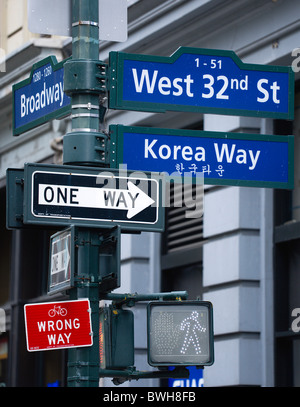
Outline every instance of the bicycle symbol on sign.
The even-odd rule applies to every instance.
[[[48,313],[48,315],[51,317],[55,317],[53,316],[59,315],[63,316],[67,315],[67,311],[66,309],[61,307],[62,306],[54,306],[54,308],[49,310]]]

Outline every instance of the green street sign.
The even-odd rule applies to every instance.
[[[13,85],[13,135],[19,135],[25,132],[51,120],[60,118],[71,113],[71,100],[64,92],[64,64],[66,60],[58,63],[55,56],[50,56],[33,65],[29,78]]]
[[[110,83],[109,108],[116,109],[158,112],[173,111],[183,111],[261,117],[268,117],[286,119],[293,119],[294,111],[294,73],[290,67],[251,64],[243,63],[233,51],[181,47],[169,57],[132,54],[117,52],[110,52]]]
[[[8,170],[9,185],[8,190],[8,220],[10,227],[18,227],[21,221],[24,225],[39,226],[67,226],[74,225],[78,226],[103,227],[111,228],[119,225],[123,231],[164,231],[164,209],[162,205],[162,189],[163,177],[157,174],[118,170],[109,168],[105,169],[62,165],[25,164],[23,175],[20,171]],[[18,191],[19,204],[15,202],[13,192]],[[23,214],[19,213],[23,202]]]

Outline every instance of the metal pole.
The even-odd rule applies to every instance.
[[[81,165],[93,164],[94,144],[99,128],[99,90],[92,86],[95,81],[94,70],[98,67],[99,53],[98,0],[72,0],[72,60],[65,64],[66,86],[72,98],[72,132],[64,137],[64,164],[73,163]],[[70,299],[88,298],[90,300],[93,335],[93,346],[69,349],[68,356],[68,387],[99,387],[99,322],[98,253],[98,247],[92,244],[91,230],[78,228],[77,245],[77,275],[80,280],[76,287],[70,290]]]
[[[101,103],[101,95],[105,95],[106,89],[107,73],[106,75],[107,66],[103,62],[99,61],[99,33],[98,0],[72,0],[72,58],[67,61],[64,65],[64,92],[71,97],[72,101],[71,107],[72,131],[65,136],[63,142],[63,160],[64,164],[98,166],[102,167],[107,165],[107,135],[99,131],[100,123],[100,119],[106,110]]]
[[[98,0],[72,0],[72,59],[76,61],[77,67],[82,62],[99,60],[99,33],[98,10]],[[72,94],[72,130],[81,129],[88,131],[99,131],[99,97],[97,93],[92,93],[85,90],[81,92],[80,83],[75,85],[79,91]],[[76,83],[78,72],[74,71],[73,76],[74,84]]]
[[[99,255],[98,250],[98,246],[93,244],[92,231],[85,229],[78,229],[78,236],[76,237],[77,255],[77,266],[78,276],[81,280],[77,287],[70,290],[70,299],[88,298],[90,302],[92,327],[93,333],[93,346],[87,347],[69,349],[68,372],[68,387],[99,387],[99,298],[98,275],[98,261]]]

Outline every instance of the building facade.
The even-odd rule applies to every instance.
[[[121,250],[121,286],[117,291],[125,293],[146,293],[187,290],[191,299],[201,298],[213,302],[214,310],[215,364],[204,369],[204,386],[256,386],[271,387],[300,385],[299,354],[299,338],[295,322],[300,304],[298,285],[300,232],[298,151],[300,122],[300,113],[298,108],[300,63],[297,62],[300,33],[300,3],[289,0],[128,0],[128,39],[124,42],[100,41],[99,58],[107,63],[110,51],[116,51],[148,55],[169,56],[182,46],[234,51],[243,62],[266,65],[293,66],[295,74],[295,117],[293,121],[264,118],[178,112],[154,113],[115,110],[107,112],[104,125],[117,124],[140,126],[260,134],[295,135],[294,166],[295,185],[293,191],[276,189],[206,185],[204,193],[204,212],[202,217],[189,219],[185,215],[186,208],[170,207],[166,209],[166,228],[163,234],[146,232],[122,235]],[[23,307],[28,302],[48,301],[47,288],[49,249],[49,238],[56,230],[31,229],[25,230],[6,230],[6,168],[22,168],[25,162],[61,163],[63,137],[71,127],[70,117],[49,122],[16,137],[12,136],[12,85],[28,77],[33,64],[50,55],[61,61],[72,55],[71,40],[67,37],[32,34],[27,27],[27,0],[3,0],[0,4],[0,59],[0,107],[0,224],[1,234],[0,257],[0,290],[1,326],[6,328],[0,335],[0,382],[10,386],[44,386],[55,383],[65,387],[67,376],[67,351],[39,352],[29,353],[26,349]],[[141,370],[150,370],[147,364],[146,323],[146,303],[135,305],[135,366]],[[133,386],[159,386],[168,384],[163,381],[148,379],[123,384]],[[52,300],[62,300],[68,298],[66,293],[53,295]],[[100,379],[100,386],[111,386],[110,378]]]

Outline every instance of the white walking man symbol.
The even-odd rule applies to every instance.
[[[190,316],[186,318],[182,321],[180,326],[180,330],[185,331],[185,336],[184,341],[182,347],[180,351],[183,354],[185,354],[189,346],[191,345],[195,348],[196,354],[200,354],[201,350],[200,346],[199,339],[197,332],[205,332],[206,328],[202,327],[198,319],[199,315],[197,311],[193,311]]]

